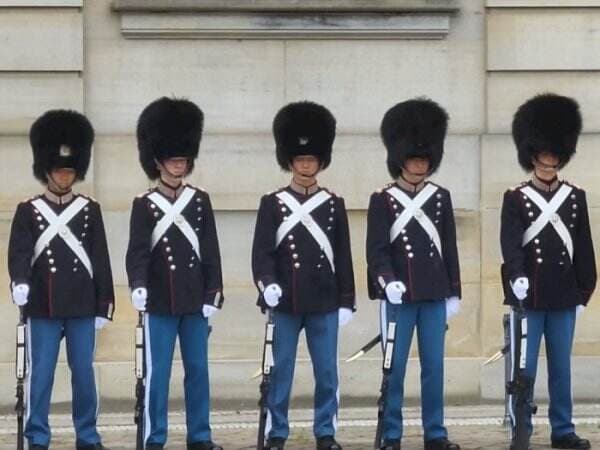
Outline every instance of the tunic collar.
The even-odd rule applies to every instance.
[[[416,193],[422,190],[424,187],[426,183],[425,179],[420,182],[416,184],[411,183],[406,180],[401,176],[396,180],[396,184],[403,190],[412,193]]]
[[[161,180],[159,180],[157,187],[158,191],[168,198],[171,199],[177,199],[185,187],[185,184],[182,182],[176,189],[168,185]]]
[[[540,179],[534,174],[532,176],[531,182],[535,188],[543,192],[554,192],[559,187],[561,183],[557,176],[552,182],[548,183]]]
[[[61,195],[52,192],[47,188],[43,195],[49,201],[56,204],[61,205],[67,204],[73,200],[74,196],[73,192],[71,191]]]
[[[319,190],[319,187],[317,182],[307,187],[304,186],[296,182],[292,179],[289,186],[291,190],[299,194],[304,195],[311,195],[315,193]]]

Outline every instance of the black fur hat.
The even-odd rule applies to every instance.
[[[518,159],[521,166],[527,171],[531,171],[535,168],[531,159],[543,151],[555,154],[560,160],[560,167],[564,167],[575,153],[578,138],[582,128],[582,120],[578,103],[571,98],[550,93],[545,93],[532,98],[519,107],[513,119],[512,128],[513,139],[518,151]]]
[[[49,110],[37,119],[30,128],[30,142],[33,152],[33,172],[35,177],[43,183],[47,182],[47,175],[53,168],[75,168],[77,180],[83,180],[90,164],[92,144],[94,140],[94,131],[88,119],[79,112],[68,110]]]
[[[139,118],[137,126],[137,138],[140,162],[148,177],[154,180],[161,175],[155,163],[169,158],[178,157],[185,157],[189,159],[189,174],[193,169],[194,161],[198,156],[203,127],[203,113],[197,105],[188,100],[163,97],[149,104],[142,112]]]
[[[273,124],[273,133],[276,144],[276,156],[279,164],[283,170],[289,171],[289,164],[295,156],[304,155],[313,155],[319,158],[323,169],[327,168],[331,162],[332,146],[335,138],[336,120],[329,110],[323,106],[309,101],[302,101],[288,104],[281,109],[275,117]]]
[[[387,163],[389,174],[396,179],[400,174],[405,161],[411,157],[421,157],[428,158],[430,166],[429,171],[431,174],[437,170],[442,160],[448,120],[448,113],[434,101],[424,98],[418,98],[405,101],[397,104],[387,111],[382,121],[380,130],[382,139],[387,151]]]

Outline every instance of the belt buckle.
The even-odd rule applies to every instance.
[[[556,224],[560,221],[560,217],[557,213],[553,213],[550,218],[550,221],[554,224]]]
[[[174,222],[178,225],[180,225],[184,223],[185,219],[182,214],[177,214],[174,219]]]
[[[420,219],[424,216],[424,212],[423,210],[419,208],[415,213],[415,218]]]

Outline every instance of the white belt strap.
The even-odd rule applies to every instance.
[[[526,186],[520,189],[523,194],[527,195],[538,207],[541,212],[540,216],[527,228],[523,236],[522,246],[525,246],[539,234],[549,222],[551,224],[565,245],[572,261],[573,258],[573,243],[571,235],[561,218],[557,212],[569,195],[573,188],[564,183],[548,203],[544,198],[530,186]]]
[[[290,209],[292,213],[279,227],[276,234],[276,244],[278,247],[289,231],[291,231],[299,222],[308,230],[325,254],[329,262],[333,272],[335,272],[334,256],[332,247],[328,237],[318,224],[314,220],[311,215],[312,211],[331,198],[331,194],[325,191],[320,191],[301,205],[289,192],[282,191],[275,195]]]
[[[394,242],[398,236],[408,223],[414,218],[421,226],[435,245],[440,255],[442,255],[442,249],[441,240],[437,229],[430,219],[421,208],[435,193],[438,189],[436,185],[428,184],[412,199],[398,188],[394,186],[386,191],[391,195],[403,206],[404,210],[396,219],[390,230],[390,242]]]
[[[199,241],[195,232],[187,220],[181,213],[189,203],[195,195],[195,191],[191,188],[185,187],[178,199],[172,204],[161,195],[155,192],[147,196],[163,211],[164,215],[157,223],[152,233],[151,249],[153,249],[172,224],[176,225],[191,245],[199,260],[201,260]]]
[[[31,202],[48,223],[46,230],[41,234],[36,243],[34,249],[34,254],[31,261],[32,266],[47,246],[55,236],[59,235],[78,258],[93,278],[93,270],[92,265],[87,253],[82,245],[69,228],[68,223],[89,203],[88,199],[81,197],[77,197],[60,215],[56,215],[46,202],[40,198]]]

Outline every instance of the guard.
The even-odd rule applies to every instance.
[[[319,172],[329,167],[335,134],[335,118],[324,106],[305,101],[289,104],[281,109],[275,117],[273,125],[277,160],[283,171],[292,171],[292,179],[289,185],[262,197],[258,212],[252,252],[252,264],[254,279],[259,291],[258,305],[263,309],[271,309],[274,326],[273,347],[274,364],[267,401],[268,417],[265,433],[268,450],[282,450],[289,433],[288,416],[289,397],[292,384],[299,333],[304,328],[312,362],[316,385],[315,394],[314,432],[317,450],[338,450],[342,448],[335,440],[339,397],[338,380],[338,328],[349,322],[355,309],[355,296],[348,221],[344,200],[332,192],[318,185],[316,178]]]
[[[72,411],[77,450],[100,450],[104,448],[96,427],[98,401],[93,366],[97,330],[103,328],[112,318],[114,311],[114,295],[110,262],[100,205],[93,198],[72,192],[73,184],[84,179],[90,162],[94,131],[86,117],[76,111],[50,110],[35,121],[30,130],[30,141],[33,152],[33,174],[46,188],[44,193],[24,201],[18,205],[12,224],[8,253],[8,265],[14,304],[23,307],[27,320],[28,370],[26,382],[26,417],[25,436],[31,450],[43,450],[49,447],[51,435],[48,419],[54,376],[61,340],[65,336],[67,357],[72,377]]]
[[[214,216],[209,196],[205,191],[186,183],[183,179],[194,169],[194,162],[198,155],[203,125],[203,112],[193,103],[183,99],[174,99],[163,97],[153,102],[144,109],[139,119],[137,130],[138,147],[141,166],[150,180],[158,180],[157,186],[134,198],[131,215],[129,244],[126,257],[126,264],[133,306],[139,311],[146,311],[144,320],[146,377],[145,384],[144,441],[146,450],[162,449],[166,443],[168,426],[168,390],[175,342],[178,337],[185,373],[184,380],[188,450],[223,450],[212,441],[209,420],[209,381],[207,351],[209,328],[208,318],[220,309],[223,303],[221,262]]]
[[[501,241],[504,277],[503,282],[514,295],[506,297],[505,304],[516,306],[517,300],[523,300],[527,321],[526,374],[535,381],[541,337],[544,336],[548,365],[548,379],[550,400],[549,413],[552,448],[569,449],[590,449],[590,442],[577,436],[572,418],[571,377],[570,360],[576,317],[588,303],[596,285],[596,268],[585,191],[575,185],[558,178],[558,171],[566,165],[574,154],[582,125],[578,104],[573,99],[553,94],[541,94],[527,101],[516,112],[512,126],[513,139],[517,148],[519,163],[525,171],[533,173],[531,179],[507,191],[504,196],[501,219]],[[510,410],[511,420],[515,424],[514,411]],[[532,433],[531,416],[527,422]]]
[[[461,448],[448,440],[443,415],[444,348],[446,323],[460,308],[461,287],[454,214],[449,190],[427,180],[438,168],[442,160],[448,117],[446,112],[436,103],[428,99],[418,98],[399,103],[386,112],[381,125],[381,136],[387,151],[387,168],[394,181],[372,195],[368,211],[367,243],[368,285],[370,299],[381,299],[381,324],[384,343],[389,322],[395,322],[395,341],[393,359],[383,414],[383,450],[400,450],[403,431],[402,414],[405,372],[413,334],[416,327],[421,368],[421,395],[425,450],[456,450]]]

